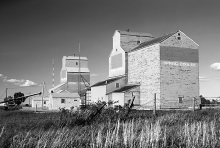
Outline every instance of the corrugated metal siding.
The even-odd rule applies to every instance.
[[[79,80],[79,73],[68,73],[67,76],[67,82],[78,82]],[[81,77],[82,76],[87,80],[85,81],[90,82],[90,74],[88,73],[81,73]],[[82,80],[81,81],[82,83]]]

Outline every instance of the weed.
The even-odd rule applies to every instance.
[[[59,113],[54,113],[34,114],[36,113],[18,111],[0,112],[0,147],[22,148],[27,147],[92,147],[97,148],[118,147],[122,148],[127,147],[131,148],[138,147],[142,148],[151,147],[220,147],[220,143],[218,139],[220,138],[220,115],[218,109],[211,109],[194,112],[186,111],[158,111],[156,117],[152,115],[152,111],[131,111],[126,120],[122,119],[126,110],[116,111],[112,108],[103,109],[102,113],[98,114],[94,121],[88,124],[87,121],[88,117],[96,111],[97,111],[100,106],[91,105],[86,109],[75,112],[72,110],[61,109]]]

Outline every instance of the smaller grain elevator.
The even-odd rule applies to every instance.
[[[62,60],[62,68],[60,73],[60,77],[61,83],[66,83],[68,84],[66,89],[69,91],[74,92],[79,92],[80,90],[84,90],[86,87],[84,83],[85,82],[90,83],[90,72],[88,68],[88,60],[86,57],[68,56],[64,56]]]

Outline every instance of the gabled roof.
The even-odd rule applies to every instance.
[[[53,98],[79,98],[79,94],[77,93],[53,93],[51,94]]]
[[[112,93],[125,92],[136,87],[141,86],[139,85],[126,85],[122,87],[109,93],[106,94],[108,94]]]
[[[59,91],[55,93],[71,93],[69,91],[65,90],[59,90]]]
[[[70,60],[79,60],[79,56],[63,56],[63,59]],[[87,57],[80,57],[80,60],[88,60]]]
[[[133,32],[127,31],[115,30],[117,31],[122,35],[127,35],[134,36],[147,37],[152,37],[154,36],[149,33]]]
[[[64,85],[65,84],[67,83],[62,83],[60,84],[59,84],[56,86],[50,89],[49,88],[49,92],[53,91],[58,88]]]
[[[32,100],[33,101],[42,101],[42,96],[35,96],[37,97],[33,97]],[[43,101],[49,101],[49,96],[47,97],[43,97]]]
[[[122,77],[118,77],[109,79],[102,81],[99,82],[91,86],[92,87],[99,86],[106,85],[120,79],[124,77],[123,75]]]
[[[175,31],[177,32],[173,32],[169,34],[167,34],[165,35],[151,40],[146,42],[144,42],[139,45],[133,49],[129,51],[131,52],[138,49],[151,45],[158,43],[160,43],[167,39],[179,31]]]

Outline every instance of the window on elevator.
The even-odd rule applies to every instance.
[[[179,103],[183,103],[183,100],[184,96],[180,95],[178,97],[179,100],[178,101]]]
[[[118,84],[117,82],[115,85],[116,88],[119,88],[120,86],[119,82]]]
[[[65,103],[65,99],[61,99],[61,103]]]

